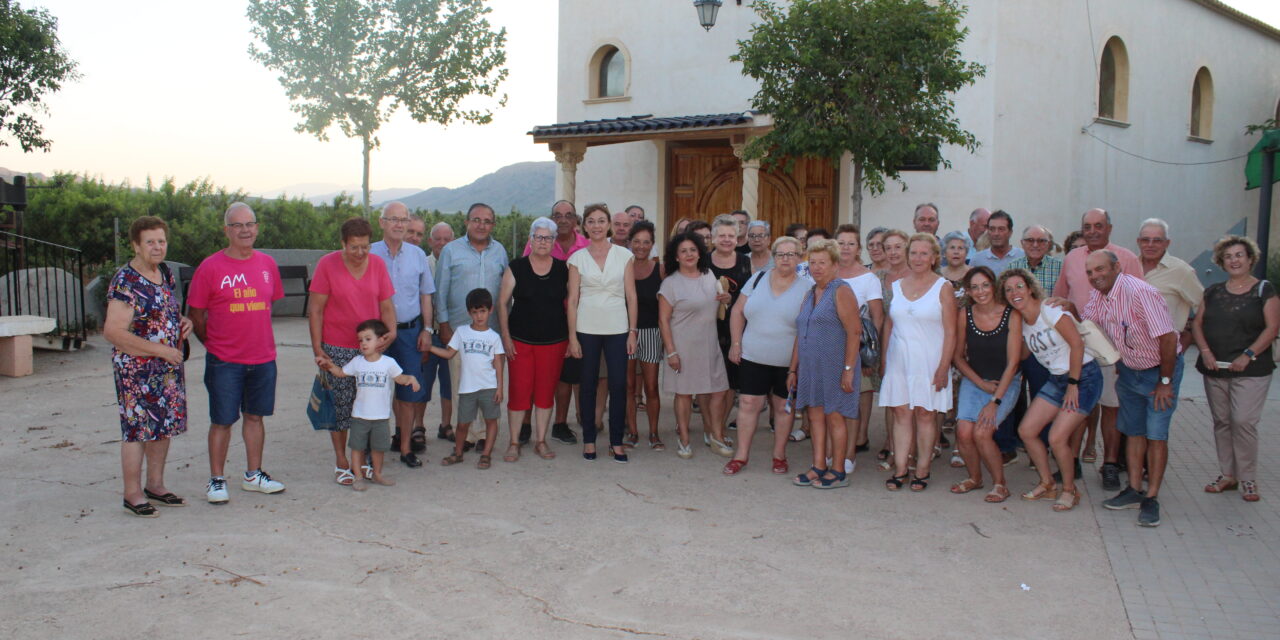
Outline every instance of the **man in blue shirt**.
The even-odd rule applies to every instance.
[[[399,448],[401,462],[412,468],[422,467],[422,462],[412,450],[412,438],[401,435],[412,428],[416,406],[425,404],[428,391],[423,381],[422,353],[428,351],[431,343],[432,296],[436,287],[425,253],[419,246],[405,241],[410,215],[406,206],[398,201],[384,205],[379,221],[384,239],[370,245],[370,253],[378,256],[384,261],[395,291],[392,297],[397,319],[396,338],[387,348],[386,355],[394,359],[404,372],[418,379],[420,390],[414,391],[409,385],[397,385],[393,405],[397,428],[392,438],[393,448]],[[425,429],[418,439],[425,446]]]
[[[991,244],[987,249],[971,254],[969,263],[972,267],[983,266],[989,267],[995,274],[999,275],[1007,269],[1010,262],[1025,255],[1022,249],[1010,246],[1010,239],[1013,226],[1011,215],[1001,209],[991,214],[987,222],[987,236]]]

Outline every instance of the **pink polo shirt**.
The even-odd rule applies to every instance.
[[[1149,369],[1160,364],[1159,338],[1166,334],[1175,333],[1168,309],[1159,291],[1138,277],[1122,273],[1117,278],[1110,291],[1105,295],[1093,288],[1081,316],[1097,323],[1120,353],[1126,367],[1137,370]]]
[[[1069,299],[1078,313],[1082,313],[1094,290],[1086,275],[1086,260],[1090,252],[1086,246],[1072,250],[1064,257],[1060,277],[1051,295]],[[1139,259],[1130,251],[1113,243],[1104,247],[1117,255],[1122,272],[1141,279],[1144,275]]]
[[[581,249],[589,245],[590,240],[582,234],[575,232],[575,242],[566,253],[563,249],[558,241],[553,241],[553,247],[551,253],[552,257],[566,262],[571,255]],[[522,255],[529,256],[532,250],[531,240],[527,242]]]

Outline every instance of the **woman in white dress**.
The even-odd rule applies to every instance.
[[[937,413],[949,410],[952,402],[950,364],[956,338],[956,305],[953,287],[934,271],[940,261],[940,247],[933,235],[917,233],[910,238],[907,249],[908,275],[893,283],[893,295],[884,331],[885,350],[880,405],[893,408],[894,418],[894,471],[885,488],[899,490],[908,476],[910,444],[914,442],[916,451],[916,474],[911,480],[911,490],[920,491],[927,489],[934,443],[937,432]]]

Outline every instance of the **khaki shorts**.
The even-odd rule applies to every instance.
[[[500,418],[500,406],[493,400],[497,389],[483,389],[474,392],[458,394],[456,402],[458,409],[458,424],[469,424],[475,421],[478,412],[487,420],[495,420]]]
[[[1119,402],[1116,390],[1116,384],[1118,375],[1116,369],[1116,365],[1110,366],[1100,366],[1103,379],[1103,388],[1101,397],[1099,404],[1104,407],[1113,408],[1119,407]]]
[[[367,450],[385,452],[390,449],[390,442],[389,419],[373,420],[368,420],[352,416],[351,425],[348,432],[348,448],[354,451],[360,451]]]

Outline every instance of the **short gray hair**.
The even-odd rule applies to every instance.
[[[389,210],[393,207],[400,207],[405,209],[407,215],[409,212],[408,207],[401,202],[397,201],[392,201],[383,205],[381,209],[380,217],[385,219]]]
[[[1107,249],[1103,249],[1102,253],[1108,257],[1111,265],[1113,266],[1118,265],[1119,259],[1117,254],[1111,250]]]
[[[936,214],[940,216],[940,212],[937,206],[931,202],[928,202],[917,205],[913,214],[913,221],[918,215],[920,210],[926,207],[932,208]]]
[[[948,233],[944,236],[941,244],[944,249],[953,240],[958,240],[963,242],[968,253],[968,236],[967,232],[960,231],[956,230]]]
[[[1045,233],[1050,244],[1054,243],[1054,237],[1052,231],[1045,226],[1040,224],[1033,224],[1027,226],[1024,230],[1021,236],[1024,240],[1029,232],[1034,229],[1038,229],[1044,233]]]
[[[736,230],[739,222],[734,218],[732,214],[721,214],[715,218],[711,225],[714,232],[714,228],[722,226],[731,226]]]
[[[549,231],[554,235],[558,234],[558,225],[548,217],[542,216],[535,219],[531,224],[528,236],[533,237],[537,229],[541,228]]]
[[[767,221],[758,219],[749,222],[747,226],[747,230],[749,231],[753,228],[759,227],[763,227],[766,232],[771,232],[771,226]]]
[[[224,226],[230,223],[231,214],[236,211],[242,209],[247,210],[253,217],[253,219],[256,223],[256,214],[248,204],[243,202],[238,201],[230,204],[224,214]]]
[[[1139,232],[1140,234],[1142,229],[1153,226],[1161,229],[1165,238],[1169,239],[1169,224],[1165,221],[1159,218],[1153,218],[1155,217],[1144,220],[1139,227]]]

